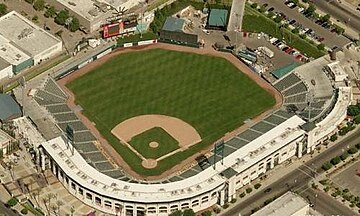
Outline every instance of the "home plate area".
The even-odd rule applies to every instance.
[[[142,161],[142,165],[144,168],[151,169],[156,167],[158,162],[179,152],[185,150],[191,146],[201,142],[201,138],[198,132],[189,124],[177,118],[163,115],[143,115],[131,118],[122,122],[112,129],[111,133],[116,136],[119,140],[136,154]]]

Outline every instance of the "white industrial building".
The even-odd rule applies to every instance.
[[[96,1],[90,0],[78,0],[74,1],[62,0],[44,0],[49,4],[53,6],[58,10],[67,9],[70,13],[72,15],[78,18],[84,30],[88,32],[93,32],[97,30],[104,24],[108,23],[108,18],[115,16],[117,11],[125,9],[129,9],[139,4],[143,0],[100,0]]]
[[[10,77],[24,69],[33,65],[33,61],[31,57],[24,52],[22,51],[18,48],[9,40],[4,37],[0,34],[0,61],[7,65],[6,68],[4,68],[0,66],[0,79],[7,77]]]
[[[300,216],[315,215],[319,216],[321,214],[319,214],[310,208],[308,201],[298,195],[295,194],[291,192],[288,192],[283,195],[261,209],[252,215],[253,216]]]
[[[1,17],[0,18],[0,35],[7,39],[9,42],[6,44],[10,44],[25,53],[27,55],[19,54],[22,56],[18,58],[26,58],[26,55],[31,57],[33,60],[33,64],[36,65],[58,54],[62,51],[62,41],[54,36],[50,34],[27,19],[18,13],[14,11],[12,11]]]

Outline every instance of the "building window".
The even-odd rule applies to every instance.
[[[199,204],[199,200],[194,200],[192,203],[192,207],[198,206]]]
[[[253,175],[257,172],[255,171],[254,171],[250,174]]]
[[[159,212],[162,213],[166,213],[167,211],[167,207],[166,206],[163,206],[159,207]]]
[[[188,209],[189,207],[189,203],[185,203],[181,204],[181,209]]]
[[[216,196],[217,192],[213,192],[211,196],[213,198]]]
[[[283,154],[282,152],[282,156],[286,155],[287,153],[288,152],[284,152]]]
[[[179,207],[177,206],[179,205],[172,205],[170,208],[171,213],[172,212],[177,211]]]
[[[80,195],[83,195],[83,189],[82,188],[78,188],[78,191]]]
[[[99,197],[95,197],[95,204],[100,205],[101,205],[101,199]]]
[[[76,186],[75,183],[71,182],[71,188],[74,190],[76,190]]]
[[[242,178],[244,179],[242,180],[246,180],[248,177],[248,176],[246,176]]]
[[[104,202],[105,207],[110,208],[112,207],[112,205],[110,201],[106,200]]]
[[[202,199],[202,203],[204,203],[208,201],[208,196],[203,196],[205,197],[202,197],[201,201]]]
[[[156,213],[156,208],[154,207],[149,207],[147,210],[148,213]]]
[[[86,193],[86,198],[92,200],[92,194],[88,193]]]

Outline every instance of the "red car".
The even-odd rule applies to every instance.
[[[301,61],[302,57],[302,55],[298,55],[294,58],[296,58],[296,60]]]
[[[285,49],[285,53],[289,54],[289,53],[294,49],[290,48],[286,50]]]
[[[322,37],[317,40],[320,42],[324,41],[324,38]]]

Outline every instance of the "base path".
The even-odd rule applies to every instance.
[[[164,130],[177,141],[179,145],[182,149],[186,149],[191,146],[197,143],[201,142],[201,138],[198,132],[189,124],[180,119],[168,116],[162,115],[143,115],[134,117],[124,121],[119,124],[111,130],[112,134],[122,141],[128,142],[134,137],[150,129],[157,127],[161,128]]]
[[[164,49],[182,52],[193,53],[214,56],[223,58],[229,61],[237,68],[253,80],[275,98],[276,102],[273,108],[259,115],[252,119],[255,123],[260,120],[275,110],[282,106],[283,98],[281,94],[269,83],[264,80],[254,72],[246,65],[230,53],[218,52],[209,46],[202,49],[169,44],[159,43],[157,44],[119,49],[97,60],[86,65],[77,71],[69,75],[58,81],[58,82],[69,95],[68,105],[72,110],[76,107],[74,94],[64,86],[69,82],[93,70],[106,62],[113,57],[114,57],[123,53],[154,49]],[[180,171],[191,164],[194,163],[196,158],[209,152],[214,147],[211,145],[201,151],[196,153],[170,169],[157,176],[142,176],[132,170],[130,166],[125,162],[121,156],[107,141],[99,132],[91,121],[85,117],[82,113],[75,113],[80,119],[100,142],[103,148],[106,152],[119,166],[123,168],[126,173],[138,179],[145,179],[149,181],[162,179]],[[233,131],[226,134],[224,138],[226,140],[249,127],[245,124]]]

